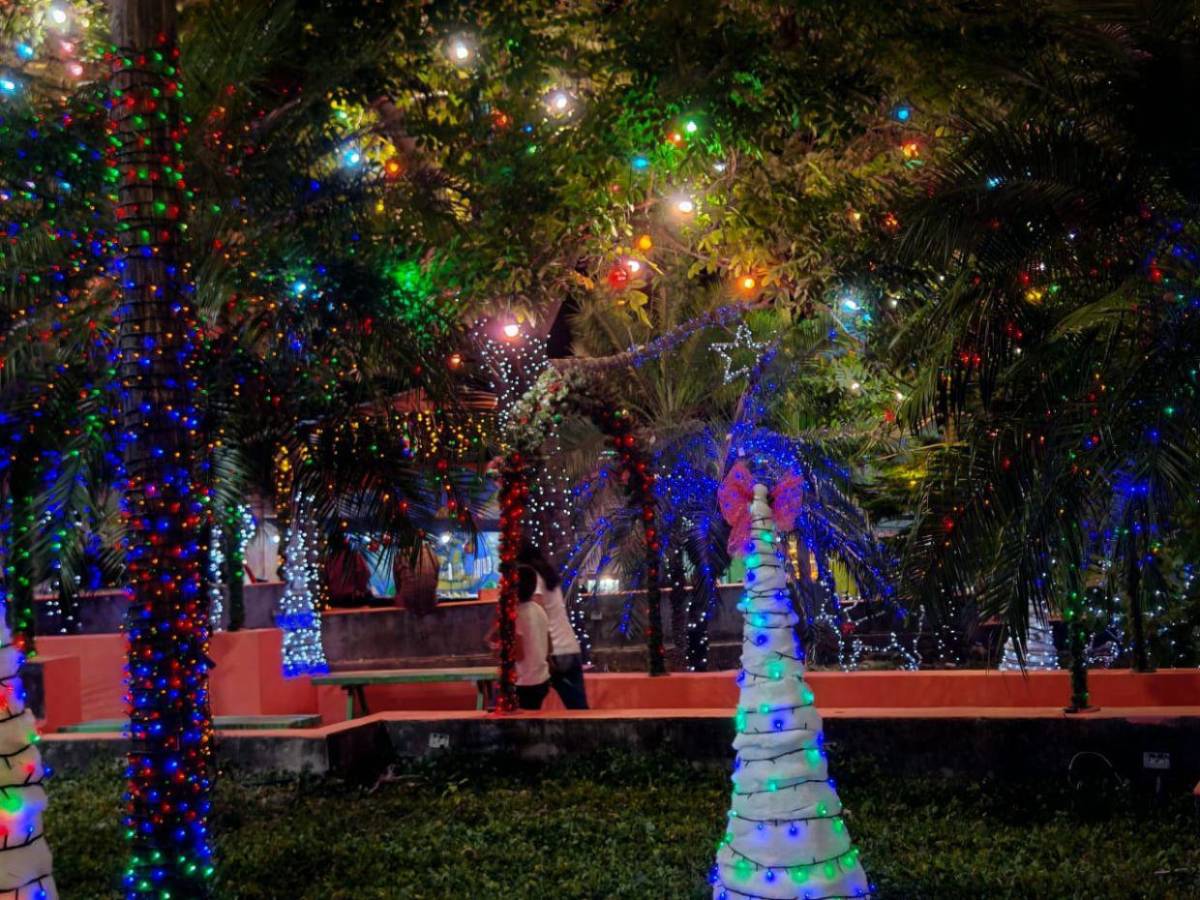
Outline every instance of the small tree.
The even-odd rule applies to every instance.
[[[722,488],[722,504],[734,530],[732,541],[746,567],[746,590],[739,605],[745,616],[740,690],[737,710],[732,805],[711,878],[717,900],[739,900],[743,898],[866,897],[871,891],[842,816],[843,808],[829,775],[820,715],[814,706],[814,694],[804,681],[803,651],[794,629],[798,622],[787,588],[787,563],[765,485],[754,485],[752,502],[746,500],[750,472],[736,467]]]

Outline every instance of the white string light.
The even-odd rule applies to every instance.
[[[280,601],[276,622],[283,634],[282,644],[283,672],[286,677],[322,673],[329,670],[324,651],[321,632],[321,619],[313,589],[316,584],[316,573],[309,559],[309,498],[297,497],[285,545],[283,574],[285,585]]]
[[[723,362],[724,372],[723,383],[728,384],[737,379],[745,377],[750,374],[768,346],[767,342],[756,342],[753,337],[753,333],[746,323],[740,321],[735,330],[733,339],[728,342],[715,342],[711,345]],[[740,350],[748,351],[750,355],[750,362],[736,368],[731,354]]]

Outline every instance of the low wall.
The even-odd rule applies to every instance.
[[[330,773],[369,784],[393,761],[448,752],[494,756],[499,760],[541,761],[616,747],[635,752],[665,752],[699,763],[727,766],[732,758],[733,721],[726,711],[647,710],[640,713],[538,713],[499,718],[476,713],[380,714],[346,724],[293,732],[224,733],[218,736],[217,754],[222,763],[257,772]],[[903,716],[842,710],[826,712],[824,731],[834,777],[844,767],[865,763],[877,767],[882,778],[925,775],[1021,778],[1065,778],[1078,754],[1102,755],[1122,777],[1149,790],[1189,791],[1200,775],[1200,715],[1161,715],[1151,718],[1122,715],[1065,716],[983,715],[966,710],[947,716]],[[118,735],[54,735],[45,737],[41,748],[48,764],[61,771],[85,769],[104,758],[114,759],[124,753],[128,743]],[[1168,770],[1144,768],[1145,753],[1167,754]]]
[[[331,610],[324,614],[325,651],[332,665],[361,661],[412,661],[412,666],[425,666],[420,657],[450,658],[480,656],[488,653],[484,640],[496,616],[494,599],[443,604],[423,616],[398,608]],[[599,650],[629,648],[636,657],[646,645],[642,626],[634,625],[621,632],[627,601],[632,601],[638,623],[644,616],[644,594],[600,594],[586,599],[583,607],[592,646]],[[741,585],[730,585],[721,589],[722,602],[710,623],[709,642],[740,642],[743,625],[735,606],[742,591]],[[670,588],[663,591],[662,607],[665,643],[675,644],[670,613]],[[644,669],[644,656],[634,659],[634,668]]]
[[[78,602],[79,635],[110,634],[121,632],[129,602],[124,591],[113,589],[99,591],[81,595]],[[284,585],[278,581],[244,585],[246,619],[245,628],[273,628],[275,611]],[[39,646],[43,636],[60,636],[62,625],[54,598],[39,596],[35,605],[35,623]],[[221,625],[228,626],[228,606],[227,601]]]
[[[935,671],[810,671],[805,675],[821,710],[875,710],[940,715],[962,710],[1039,710],[1057,715],[1068,702],[1070,694],[1069,672],[1018,672],[990,670]],[[610,711],[734,709],[738,698],[735,670],[650,677],[643,673],[590,673],[584,677],[591,709]],[[1182,669],[1140,674],[1125,670],[1092,672],[1089,681],[1093,703],[1103,709],[1137,710],[1146,715],[1184,709],[1200,709],[1200,670]],[[367,685],[364,690],[370,712],[473,710],[476,694],[472,683],[441,684]],[[319,711],[325,724],[345,720],[345,693],[340,687],[317,686]],[[557,695],[551,692],[543,707],[548,711],[563,710]]]
[[[49,636],[39,640],[44,697],[44,729],[48,731],[74,722],[125,717],[125,636],[118,634]],[[284,679],[282,675],[281,638],[278,629],[255,629],[214,635],[209,650],[216,664],[210,675],[210,690],[214,715],[265,715],[315,712],[317,706],[316,689],[307,678]]]
[[[412,658],[428,657],[446,659],[484,654],[488,652],[483,640],[495,619],[495,600],[491,599],[443,604],[424,616],[394,607],[326,611],[323,616],[325,649],[331,663]],[[628,648],[636,656],[644,646],[643,628],[638,624],[630,625],[625,634],[620,630],[627,601],[631,601],[637,614],[632,622],[640,623],[644,614],[644,593],[599,594],[584,600],[585,615],[593,646],[599,649]],[[128,603],[122,591],[106,590],[82,597],[79,602],[80,636],[120,633]],[[273,628],[275,611],[284,586],[280,582],[245,585],[246,629]],[[735,609],[741,586],[735,584],[721,589],[722,602],[710,624],[710,641],[740,642],[742,623]],[[57,637],[61,627],[53,603],[42,597],[36,606],[39,652],[44,635]],[[669,646],[674,641],[670,613],[670,589],[665,589],[662,601],[665,639]],[[632,668],[642,668],[644,661],[634,658]],[[227,602],[221,625],[228,625]]]

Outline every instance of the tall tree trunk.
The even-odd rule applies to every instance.
[[[687,671],[689,667],[689,619],[688,615],[690,591],[686,582],[683,554],[679,547],[674,546],[669,549],[668,564],[667,568],[670,587],[670,616],[672,635],[671,667],[677,671]]]
[[[25,656],[31,658],[36,656],[35,595],[38,568],[34,558],[34,544],[36,533],[36,514],[33,493],[36,482],[35,468],[19,455],[17,463],[13,465],[12,482],[14,490],[12,520],[11,579],[11,598],[9,616],[14,644]]]
[[[198,395],[195,317],[187,294],[181,230],[186,191],[178,155],[184,139],[174,0],[112,0],[112,31],[116,51],[112,58],[109,162],[116,185],[123,303],[118,316],[117,369],[121,383],[121,435],[130,601],[128,635],[131,748],[124,825],[132,846],[123,886],[130,899],[207,897],[212,866],[207,823],[212,785],[212,725],[208,697],[208,633],[204,566],[207,559],[204,492],[195,475],[202,442],[194,398]]]
[[[1129,596],[1132,635],[1133,669],[1138,672],[1149,672],[1150,668],[1146,644],[1144,613],[1142,598],[1142,580],[1139,542],[1135,536],[1131,536],[1131,557],[1128,563],[1127,574],[1127,588]]]
[[[227,549],[226,554],[226,583],[229,612],[228,631],[239,631],[245,625],[245,598],[244,589],[245,567],[245,546],[242,533],[242,510],[236,506],[226,512],[223,532]]]

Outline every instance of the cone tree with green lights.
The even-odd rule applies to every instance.
[[[745,617],[735,751],[731,808],[711,876],[714,900],[777,900],[869,897],[871,890],[844,822],[842,805],[828,771],[821,718],[814,705],[814,694],[804,681],[803,651],[795,633],[796,618],[787,588],[786,562],[766,486],[756,483],[742,530],[733,521],[738,554],[746,566],[746,589],[739,605]],[[731,477],[740,475],[744,484],[749,472],[735,470]]]
[[[43,782],[46,774],[37,746],[38,737],[32,711],[26,707],[24,690],[18,673],[23,656],[15,643],[4,618],[5,591],[0,581],[0,897],[16,900],[53,900],[58,896],[52,874],[51,852],[45,836],[42,815],[47,803]]]

